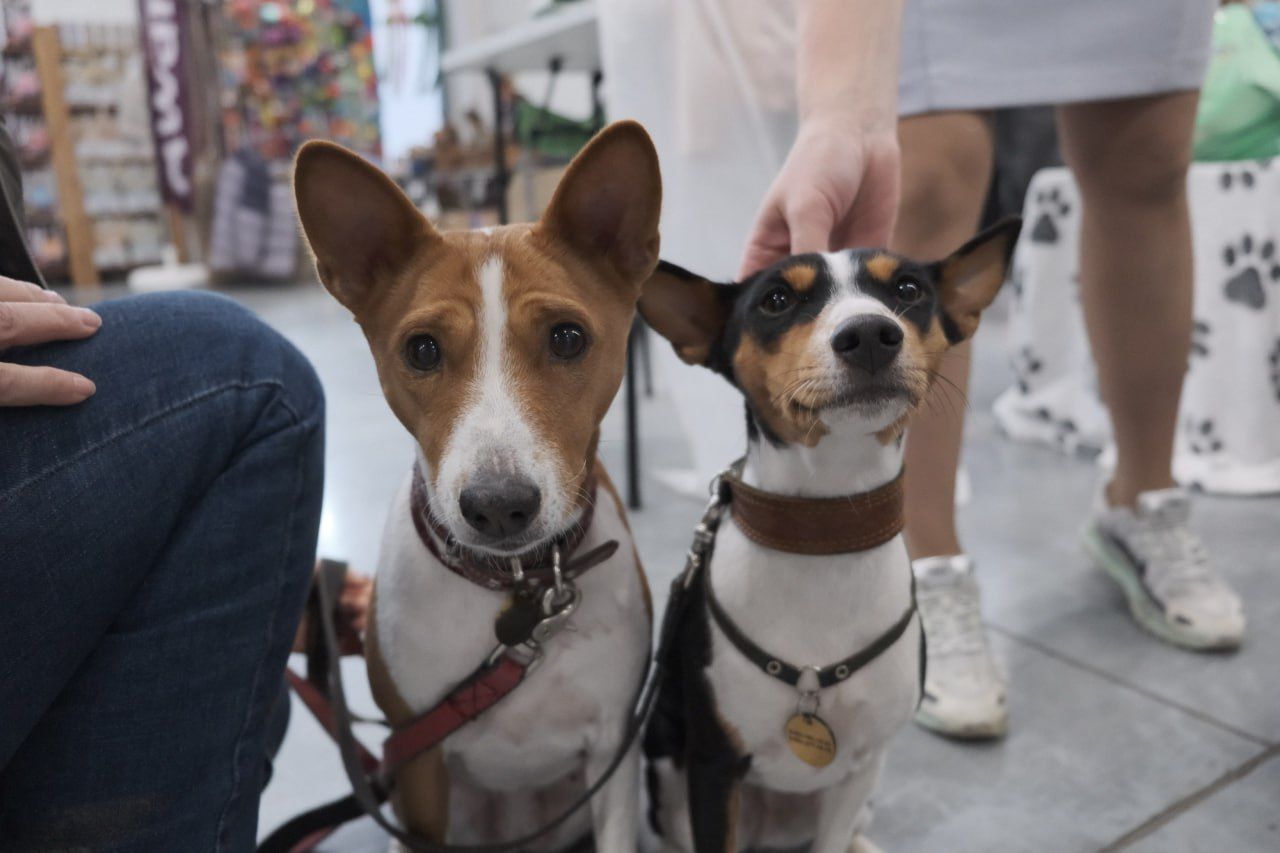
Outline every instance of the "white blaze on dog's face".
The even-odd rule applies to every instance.
[[[641,126],[627,121],[608,126],[573,160],[540,222],[476,232],[438,233],[389,179],[356,155],[330,143],[308,143],[299,153],[294,177],[299,213],[323,283],[355,315],[373,351],[384,393],[395,414],[418,441],[428,477],[430,510],[463,545],[496,553],[515,553],[569,528],[581,513],[585,481],[594,463],[599,424],[619,387],[624,370],[626,343],[640,286],[657,263],[660,181],[655,150]]]
[[[639,307],[648,322],[671,342],[684,361],[709,367],[725,376],[745,394],[752,423],[770,442],[815,446],[828,432],[878,434],[886,442],[900,435],[908,414],[925,399],[944,352],[976,331],[981,312],[991,303],[1003,282],[1021,223],[1014,218],[995,225],[943,260],[924,264],[878,249],[791,256],[737,284],[719,285],[663,262],[645,285]]]

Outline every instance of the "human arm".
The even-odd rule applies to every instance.
[[[800,0],[797,23],[797,97],[799,128],[793,147],[761,204],[741,265],[742,277],[789,254],[861,245],[883,245],[888,242],[899,202],[899,152],[896,131],[898,70],[903,0]]]

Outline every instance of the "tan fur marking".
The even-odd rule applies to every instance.
[[[923,336],[912,323],[903,324],[905,334],[900,363],[903,369],[903,379],[918,406],[927,399],[942,358],[950,346],[939,322],[934,317]],[[895,442],[906,428],[915,410],[914,406],[899,420],[877,433],[878,440],[885,446]]]
[[[882,282],[889,282],[898,268],[898,260],[888,254],[877,254],[864,263],[864,267],[873,277]]]
[[[815,446],[828,431],[811,407],[821,402],[805,384],[806,375],[817,372],[808,362],[807,348],[811,329],[805,325],[789,329],[766,349],[749,337],[744,337],[734,357],[735,375],[766,426],[782,440],[810,447]]]
[[[594,459],[599,426],[619,388],[625,371],[626,345],[640,283],[623,280],[610,266],[588,264],[558,245],[555,237],[534,229],[522,239],[509,239],[500,247],[505,269],[503,294],[508,314],[506,354],[513,384],[533,428],[555,449],[562,475],[572,489],[581,489]],[[552,358],[548,348],[552,329],[561,322],[574,322],[585,328],[590,342],[583,356],[569,363]]]
[[[618,511],[618,516],[627,531],[631,533],[631,528],[624,508],[624,504],[615,485],[607,473],[602,463],[597,459],[595,465],[597,479],[599,486],[607,491],[613,499]],[[639,578],[642,596],[646,612],[651,625],[653,621],[653,606],[650,588],[636,546],[634,537],[632,537],[632,549],[634,565]]]
[[[808,264],[796,264],[785,269],[782,273],[782,278],[788,282],[796,292],[801,293],[807,292],[813,285],[816,278],[816,269]]]
[[[398,819],[413,832],[435,843],[444,844],[447,834],[449,802],[449,780],[443,757],[443,748],[438,746],[407,763],[396,775],[396,784],[392,796],[392,804]],[[398,692],[378,649],[376,619],[376,580],[375,589],[370,602],[367,631],[364,640],[369,682],[373,698],[393,726],[401,725],[413,716],[412,710]]]

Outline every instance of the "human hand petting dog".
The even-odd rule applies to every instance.
[[[839,118],[824,117],[803,125],[785,162],[766,195],[756,219],[739,271],[741,279],[789,255],[860,246],[886,246],[897,211],[900,170],[898,142],[894,128],[867,132]]]
[[[25,282],[0,277],[0,356],[12,347],[86,338],[95,334],[101,325],[101,317],[89,309],[69,306],[60,295]],[[50,367],[17,365],[0,360],[0,406],[71,405],[84,401],[96,392],[94,383],[82,375]]]

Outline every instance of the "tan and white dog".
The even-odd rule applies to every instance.
[[[547,642],[541,663],[513,693],[397,774],[393,803],[404,826],[428,839],[457,844],[497,843],[526,835],[557,814],[605,770],[621,741],[651,642],[648,592],[619,499],[596,459],[599,427],[624,374],[626,343],[641,285],[657,263],[661,189],[657,155],[640,125],[625,121],[608,126],[572,161],[541,221],[478,232],[438,233],[390,179],[354,154],[330,143],[310,142],[298,154],[294,180],[299,212],[323,285],[354,314],[372,350],[385,398],[417,443],[416,469],[397,493],[386,525],[366,644],[373,695],[393,726],[434,705],[485,659],[495,645],[495,617],[507,596],[459,575],[436,556],[447,548],[483,565],[504,566],[574,531],[583,522],[591,481],[602,483],[580,551],[616,539],[622,547],[576,581],[582,597],[570,627]],[[591,833],[602,852],[635,849],[640,761],[635,748],[587,808],[532,847],[558,850]]]
[[[646,742],[654,822],[668,850],[704,853],[810,845],[814,853],[862,851],[866,809],[889,739],[915,712],[921,681],[921,635],[912,597],[912,572],[901,534],[902,429],[910,412],[924,400],[947,349],[970,336],[1002,283],[1020,224],[1012,219],[984,232],[941,262],[921,263],[877,249],[794,256],[735,284],[716,284],[665,263],[645,287],[640,310],[685,361],[714,369],[744,393],[750,437],[740,478],[744,494],[814,524],[801,538],[773,519],[773,541],[741,522],[735,497],[720,528],[701,583],[692,585]],[[865,547],[838,545],[849,531],[829,528],[831,518],[860,521],[846,506],[877,494],[894,496],[893,517]],[[787,667],[812,672],[791,683],[781,680]],[[809,547],[823,537],[838,543],[830,548]]]

